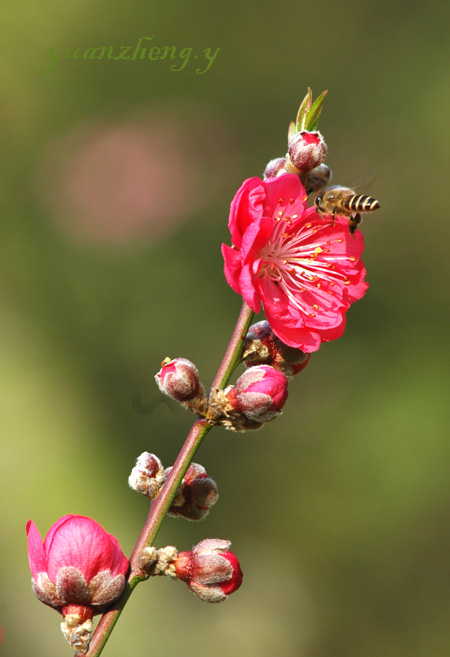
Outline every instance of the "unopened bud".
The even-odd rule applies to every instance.
[[[155,377],[156,382],[163,393],[178,401],[188,401],[197,395],[199,387],[199,381],[198,370],[192,362],[184,358],[177,358],[172,360],[167,359],[162,364],[161,369]]]
[[[243,576],[238,559],[229,549],[231,543],[225,540],[215,539],[206,539],[197,544],[191,551],[180,552],[174,564],[177,577],[188,584],[191,591],[201,599],[207,602],[221,602],[240,587]]]
[[[300,178],[305,188],[307,193],[315,192],[320,190],[328,185],[332,177],[331,169],[326,164],[322,163]]]
[[[132,489],[144,494],[153,500],[158,494],[166,479],[163,465],[157,456],[148,452],[143,452],[137,459],[135,467],[133,468],[128,480],[129,485]]]
[[[267,364],[282,372],[288,378],[298,373],[305,368],[309,360],[310,354],[305,353],[299,349],[285,344],[275,335],[267,321],[264,320],[251,326],[247,334],[244,344],[244,352],[243,356],[247,367],[253,366],[259,364]]]
[[[264,172],[263,177],[264,180],[286,173],[285,167],[286,161],[286,157],[277,157],[279,158],[272,159],[267,165]]]
[[[303,174],[315,168],[322,163],[326,156],[327,152],[327,146],[320,132],[313,131],[302,130],[296,133],[290,141],[288,147],[288,156],[287,171],[294,173]],[[293,164],[294,170],[289,166]]]
[[[172,360],[167,358],[163,361],[161,369],[155,377],[156,382],[163,393],[180,402],[187,408],[197,413],[202,413],[206,406],[206,397],[203,385],[199,380],[199,375],[196,367],[190,360],[183,358],[176,358]]]
[[[218,490],[216,482],[208,476],[205,469],[200,464],[192,463],[186,472],[175,497],[168,511],[168,515],[173,516],[181,516],[189,520],[202,520],[209,512],[210,507],[215,504],[218,498]],[[165,473],[167,477],[172,469],[171,467],[166,469]]]
[[[288,395],[287,384],[287,378],[279,371],[269,365],[258,365],[250,368],[240,376],[235,385],[228,390],[227,395],[230,406],[235,410],[245,415],[248,419],[261,423],[272,421],[280,414]]]

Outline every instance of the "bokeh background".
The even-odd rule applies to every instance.
[[[367,181],[361,188],[379,199],[383,208],[364,220],[369,291],[350,311],[344,338],[324,346],[290,387],[290,398],[282,417],[254,434],[234,434],[217,429],[208,436],[197,457],[219,484],[220,500],[203,524],[166,519],[156,543],[186,549],[208,535],[231,539],[245,572],[244,587],[222,606],[206,605],[191,595],[185,585],[159,579],[138,587],[103,654],[111,656],[154,655],[328,657],[436,657],[449,654],[449,561],[448,258],[449,82],[449,7],[439,2],[294,2],[122,2],[27,1],[1,5],[0,72],[1,239],[0,244],[1,626],[4,634],[0,652],[6,656],[71,654],[60,633],[58,615],[36,601],[31,591],[25,539],[25,522],[32,517],[44,535],[54,521],[68,512],[92,516],[117,537],[129,554],[147,513],[147,500],[127,489],[127,477],[140,451],[156,452],[167,467],[172,464],[192,421],[190,415],[160,395],[152,379],[164,357],[184,356],[196,362],[206,385],[212,381],[241,305],[223,278],[220,244],[227,240],[227,207],[243,179],[263,172],[267,160],[285,153],[287,128],[309,85],[315,94],[329,90],[321,120],[335,182],[347,185]],[[103,46],[135,45],[142,36],[155,36],[150,45],[194,49],[183,70],[173,71],[168,60],[123,61],[63,59],[64,52]],[[220,49],[210,69],[200,76],[195,71],[204,48]],[[63,53],[50,71],[49,47]]]

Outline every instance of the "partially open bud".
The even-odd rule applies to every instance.
[[[93,615],[100,613],[120,596],[125,585],[125,576],[128,570],[129,562],[121,550],[117,539],[106,531],[92,519],[77,515],[68,515],[61,518],[52,526],[43,543],[35,525],[31,520],[27,523],[28,553],[34,593],[42,602],[54,608],[62,614],[64,618],[62,629],[67,640],[80,652],[86,652],[89,644]]]
[[[200,464],[192,463],[187,470],[175,497],[168,511],[168,515],[173,516],[181,516],[189,520],[202,520],[209,512],[210,507],[215,504],[218,498],[218,490],[216,482],[208,476],[205,469]],[[172,469],[171,467],[166,469],[165,473],[167,477]]]
[[[263,423],[271,421],[279,415],[288,396],[287,379],[281,372],[268,365],[258,365],[250,368],[239,377],[235,386],[230,388],[227,392],[228,401],[232,409],[240,412],[249,419],[258,423]]]
[[[207,602],[221,602],[240,587],[243,576],[238,559],[229,549],[231,544],[228,540],[212,539],[206,539],[197,544],[191,551],[180,552],[174,564],[177,577],[188,584],[191,591],[201,599]]]
[[[288,160],[286,170],[290,173],[294,173],[303,174],[313,169],[322,163],[326,156],[327,152],[327,146],[320,132],[314,131],[301,130],[293,136],[288,145]],[[293,169],[290,165],[293,165]]]
[[[190,360],[183,358],[178,358],[172,359],[167,358],[163,361],[161,369],[155,377],[156,382],[163,393],[178,401],[191,410],[196,413],[203,413],[206,407],[206,397],[203,385],[199,380],[199,375],[196,367]]]
[[[277,157],[279,158],[272,159],[267,165],[264,172],[263,177],[264,180],[286,173],[285,167],[286,161],[286,157]]]
[[[158,494],[166,479],[163,465],[157,456],[148,452],[143,452],[137,459],[135,467],[133,468],[128,480],[129,485],[132,489],[144,494],[153,500]]]
[[[247,367],[259,364],[265,364],[270,365],[280,371],[288,378],[298,373],[305,368],[309,360],[310,354],[305,353],[299,349],[285,344],[275,335],[267,321],[263,320],[251,326],[248,331],[244,344],[244,349],[243,356]]]

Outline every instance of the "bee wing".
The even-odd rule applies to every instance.
[[[350,187],[354,190],[357,195],[362,193],[367,194],[367,192],[370,188],[377,174],[375,170],[372,173],[360,178],[354,180]]]

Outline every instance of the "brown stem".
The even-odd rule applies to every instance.
[[[162,522],[179,487],[185,473],[202,441],[213,425],[203,419],[197,419],[192,427],[169,475],[161,491],[152,504],[145,524],[137,541],[130,558],[131,569],[124,592],[118,601],[108,610],[102,616],[93,635],[86,657],[99,657],[124,607],[137,584],[147,578],[146,574],[140,569],[139,560],[144,548],[152,545]],[[254,312],[243,302],[239,316],[229,344],[215,378],[212,387],[222,389],[226,386],[231,375],[241,359],[242,353],[242,346]]]
[[[152,545],[162,522],[169,508],[175,493],[178,489],[183,477],[204,437],[212,427],[206,420],[200,419],[194,423],[166,481],[161,491],[158,496],[153,502],[144,527],[130,557],[131,571],[130,577],[143,575],[139,565],[139,559],[145,547]]]
[[[242,353],[242,346],[252,319],[254,314],[244,301],[243,301],[240,313],[234,330],[221,364],[212,385],[212,388],[218,388],[222,389],[226,386],[231,375],[241,359]]]

